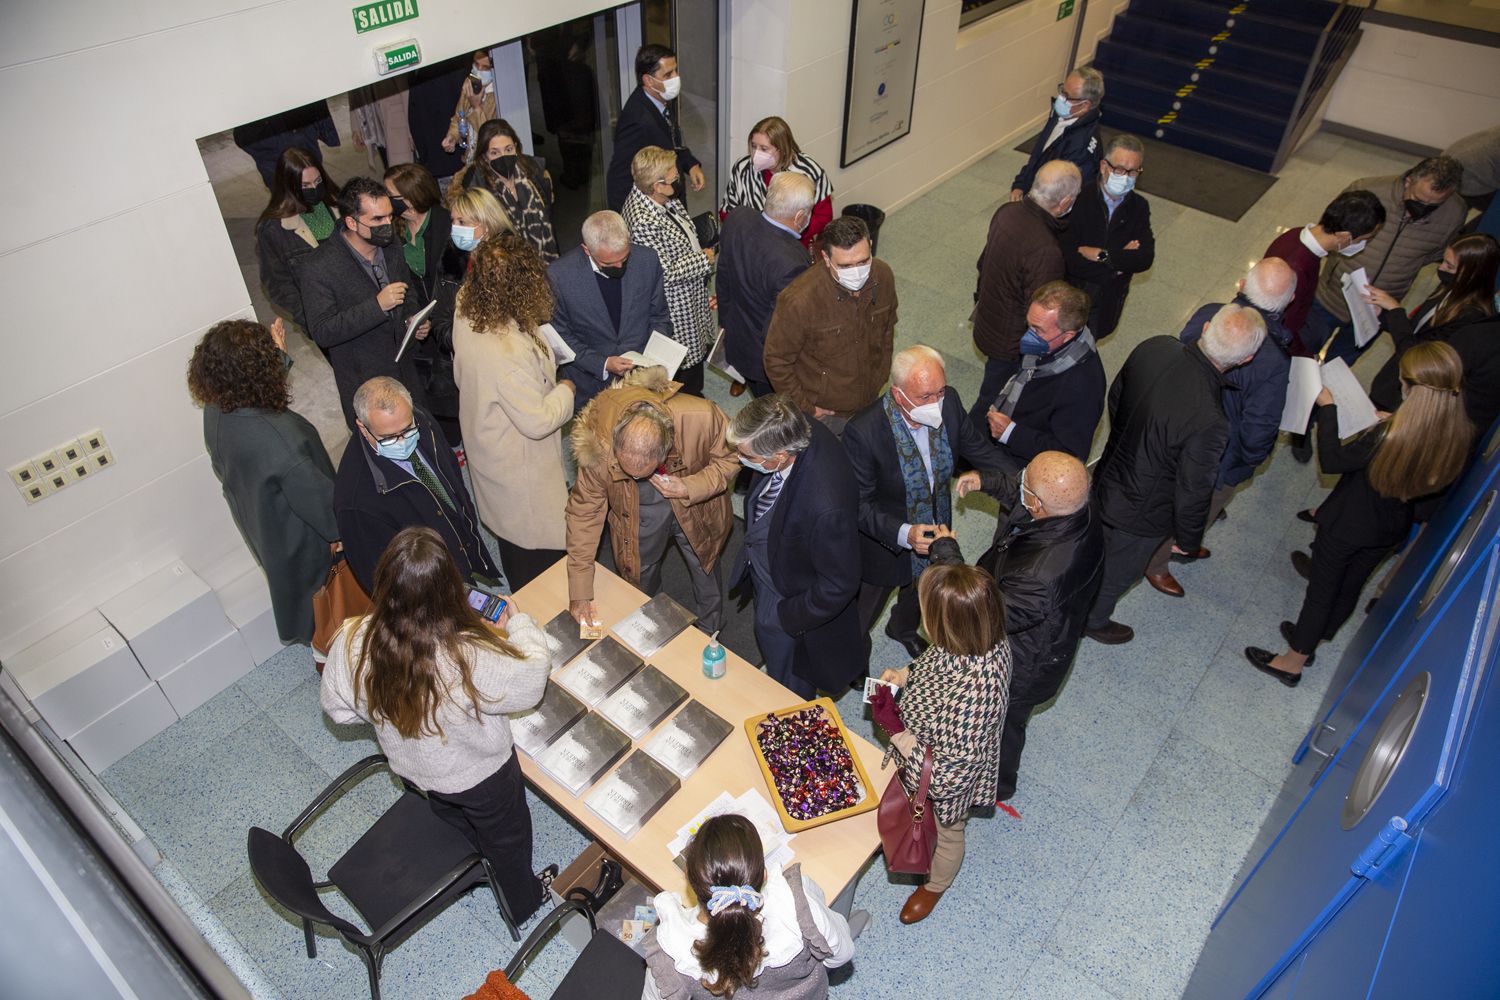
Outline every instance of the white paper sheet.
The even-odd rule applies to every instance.
[[[394,360],[398,363],[407,347],[411,341],[416,328],[425,320],[437,304],[437,300],[433,299],[416,314],[408,320],[404,335]]]
[[[747,381],[727,360],[727,355],[725,339],[725,332],[721,327],[708,357],[708,366],[721,372],[735,382],[743,384]]]
[[[1318,363],[1314,358],[1292,357],[1288,387],[1280,426],[1280,430],[1293,434],[1305,434],[1316,398],[1323,386]]]
[[[1344,298],[1349,309],[1354,329],[1354,337],[1357,345],[1362,348],[1378,334],[1380,325],[1378,312],[1375,307],[1364,295],[1369,286],[1369,280],[1364,268],[1360,267],[1344,275],[1341,280]]]
[[[643,352],[628,352],[620,355],[640,367],[661,366],[667,369],[668,378],[674,378],[687,352],[687,348],[657,331],[652,332]]]
[[[576,355],[550,323],[543,323],[536,328],[538,333],[551,349],[555,364],[559,366],[570,363],[575,360]]]
[[[1321,368],[1321,379],[1332,395],[1337,409],[1340,439],[1345,439],[1375,424],[1378,420],[1376,409],[1357,379],[1344,361],[1336,358],[1323,364]]]

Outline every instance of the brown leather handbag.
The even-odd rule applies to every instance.
[[[924,750],[922,770],[916,793],[909,797],[901,780],[899,767],[882,795],[877,813],[877,824],[888,869],[892,872],[923,875],[929,874],[936,845],[937,824],[927,796],[933,764],[931,749]]]
[[[333,639],[347,618],[361,616],[369,611],[371,604],[369,596],[364,591],[342,553],[335,550],[327,579],[324,584],[313,596],[315,627],[311,645],[320,658],[327,656]],[[318,673],[322,673],[322,663],[317,662]]]

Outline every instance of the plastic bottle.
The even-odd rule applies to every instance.
[[[703,665],[703,674],[710,679],[718,679],[724,677],[726,670],[726,653],[723,646],[716,641],[720,632],[716,631],[712,636],[708,645],[704,648],[702,661]]]

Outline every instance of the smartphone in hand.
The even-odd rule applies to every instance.
[[[477,588],[470,587],[468,594],[468,603],[489,622],[496,623],[508,607],[508,602],[501,596],[491,594]]]

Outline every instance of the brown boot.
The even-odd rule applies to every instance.
[[[900,913],[900,919],[903,924],[910,924],[918,922],[924,919],[930,914],[942,897],[942,893],[928,890],[924,885],[915,889],[904,905]]]

